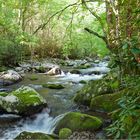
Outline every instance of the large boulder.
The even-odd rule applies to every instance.
[[[31,88],[26,86],[27,87],[22,86],[22,87],[8,94],[6,93],[1,93],[0,96],[0,112],[3,113],[11,113],[20,115],[25,116],[29,116],[39,112],[45,107],[47,107],[47,104],[45,99],[41,96],[35,90]]]
[[[76,112],[70,112],[68,113],[60,120],[56,126],[55,131],[54,131],[57,135],[59,131],[63,128],[68,128],[72,130],[73,132],[76,131],[89,131],[96,130],[101,127],[102,123],[102,122],[99,118],[85,114],[80,113]]]
[[[13,70],[7,70],[9,71],[2,72],[0,75],[0,84],[8,86],[9,85],[13,84],[22,80],[22,76],[20,74]]]
[[[34,132],[36,133],[31,132],[27,132],[25,131],[21,133],[14,139],[17,140],[51,140],[58,139],[58,137],[56,136],[51,135],[39,132]]]
[[[118,98],[119,99],[123,96],[124,92],[125,91],[119,91],[121,92],[117,92],[112,94],[108,94],[102,95],[92,98],[90,105],[90,109],[92,110],[96,110],[101,111],[110,112],[115,110],[119,108],[118,102]]]
[[[95,80],[89,81],[81,90],[77,92],[78,93],[74,96],[73,100],[78,104],[81,104],[89,106],[92,99],[93,98],[100,95],[113,93],[114,91],[118,91],[120,87],[119,86],[119,82],[117,80],[113,80],[107,77],[103,78],[105,79]]]

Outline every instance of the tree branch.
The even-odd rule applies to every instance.
[[[88,28],[84,28],[85,31],[89,32],[89,33],[94,35],[101,39],[105,42],[108,49],[110,50],[107,39],[105,36],[100,35],[96,32]]]
[[[38,28],[32,33],[35,34],[39,31],[39,30],[44,28],[50,21],[50,20],[56,16],[57,14],[59,19],[60,15],[61,16],[64,11],[70,7],[77,5],[81,5],[81,3],[77,2],[72,4],[71,4],[65,7],[59,11],[58,11],[49,17],[49,19],[44,23],[38,26]],[[59,14],[59,15],[58,16],[58,14]]]
[[[106,35],[106,31],[104,26],[104,22],[103,24],[101,17],[96,14],[96,13],[91,10],[92,9],[88,7],[87,2],[88,1],[82,0],[82,4],[84,4],[84,6],[85,6],[88,11],[89,9],[89,11],[99,22],[102,28],[104,34]]]

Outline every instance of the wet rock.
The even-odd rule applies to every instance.
[[[44,74],[51,75],[58,75],[62,74],[62,70],[58,67],[55,67],[53,68]]]
[[[47,107],[47,104],[44,98],[41,96],[35,90],[31,88],[26,86],[27,87],[22,86],[22,87],[8,94],[6,93],[1,93],[0,96],[0,108],[1,108],[0,112],[3,113],[8,113],[17,114],[23,116],[29,116],[39,112],[44,108]]]
[[[102,123],[102,122],[99,118],[85,114],[80,113],[76,112],[70,112],[68,113],[60,120],[56,126],[55,131],[53,131],[57,133],[61,130],[60,129],[64,128],[68,128],[72,130],[73,132],[76,131],[87,131],[87,130],[89,131],[96,130],[101,127]]]
[[[96,137],[94,133],[89,131],[84,131],[80,132],[75,132],[67,139],[70,140],[96,140]]]
[[[0,84],[3,85],[7,86],[13,84],[22,80],[22,76],[20,74],[13,70],[7,70],[9,71],[2,72],[0,75]]]
[[[34,71],[37,72],[41,73],[45,73],[49,68],[41,66],[37,66],[33,67]]]
[[[80,69],[86,69],[91,67],[92,65],[88,63],[84,63],[86,64],[82,64],[75,67],[73,68]]]
[[[121,91],[116,93],[110,94],[101,95],[93,98],[92,99],[90,105],[90,109],[93,110],[97,110],[101,111],[110,112],[115,110],[119,108],[118,101],[118,99],[122,97],[123,93],[123,91]]]
[[[82,79],[79,83],[83,84],[87,84],[87,81],[83,80]]]
[[[64,89],[65,87],[63,85],[59,84],[52,83],[49,83],[41,85],[46,88],[55,89]]]
[[[106,77],[103,79],[98,80],[90,81],[79,91],[77,93],[74,97],[73,100],[78,104],[80,104],[90,106],[90,103],[92,99],[93,98],[100,95],[113,93],[114,91],[118,91],[120,87],[119,88],[119,84],[118,81],[114,80],[115,79],[111,80],[110,77],[106,76],[108,77]]]
[[[24,139],[29,140],[53,140],[58,138],[58,137],[43,133],[37,132],[33,133],[31,132],[27,132],[25,131],[21,133],[14,139],[17,140],[26,140]]]
[[[79,70],[75,69],[74,69],[69,72],[72,74],[81,74],[81,72]]]
[[[23,70],[23,68],[21,67],[16,67],[15,70],[17,72],[19,72]]]
[[[59,132],[59,139],[67,139],[72,133],[72,131],[70,129],[66,128],[62,128]]]
[[[33,75],[28,78],[32,81],[34,81],[38,80],[38,77],[34,75]]]

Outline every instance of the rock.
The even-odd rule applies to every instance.
[[[90,105],[90,109],[92,110],[96,110],[101,111],[110,112],[115,110],[119,108],[118,101],[118,99],[122,97],[123,93],[123,91],[120,91],[120,92],[109,94],[102,95],[92,98]]]
[[[28,78],[32,81],[39,80],[37,79],[39,78],[34,75],[32,75],[32,76]]]
[[[23,70],[23,68],[21,67],[16,67],[15,70],[17,72],[19,72]]]
[[[47,104],[44,98],[41,96],[35,90],[31,88],[26,86],[27,87],[22,86],[22,87],[8,94],[2,93],[0,95],[0,108],[2,108],[2,112],[0,109],[0,112],[4,113],[8,113],[17,114],[23,116],[29,116],[39,112],[44,108],[47,107]]]
[[[77,104],[81,104],[89,106],[92,98],[97,97],[95,96],[106,94],[113,93],[114,91],[118,91],[119,89],[119,82],[114,80],[112,80],[108,77],[104,77],[104,79],[96,80],[89,81],[80,91],[78,91],[76,95],[75,95],[73,99]]]
[[[56,134],[63,128],[68,128],[72,130],[72,132],[77,131],[87,131],[87,130],[89,131],[96,130],[101,127],[102,123],[102,122],[99,118],[85,114],[80,113],[76,112],[70,112],[68,113],[60,120],[56,126],[54,133],[55,131],[56,133]]]
[[[59,75],[63,72],[62,71],[59,67],[55,67],[53,68],[47,72],[45,73],[48,75]]]
[[[74,69],[69,72],[72,74],[81,74],[81,72],[79,70],[75,69]]]
[[[94,137],[96,137],[94,133],[89,131],[86,131],[78,132],[77,131],[73,133],[68,139],[69,140],[96,140],[96,138]]]
[[[83,64],[75,67],[73,68],[80,69],[86,69],[91,67],[92,65],[88,63],[85,63],[87,64]]]
[[[49,69],[44,66],[35,66],[34,68],[35,72],[44,73]]]
[[[54,137],[56,138],[51,137],[51,135],[43,133],[37,132],[33,133],[31,132],[27,132],[25,131],[21,133],[14,139],[17,140],[53,140],[58,138]]]
[[[0,75],[0,83],[3,85],[7,86],[13,84],[22,80],[22,79],[21,75],[16,72],[17,71],[11,70],[7,70],[9,71],[2,72]]]
[[[82,79],[79,83],[83,84],[87,84],[87,81],[83,80]]]
[[[65,88],[63,85],[59,84],[48,83],[46,84],[41,85],[46,88],[55,89],[61,89]]]
[[[62,128],[59,132],[59,139],[67,139],[72,133],[72,131],[70,129],[66,128]]]

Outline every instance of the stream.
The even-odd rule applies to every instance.
[[[66,112],[73,111],[79,111],[79,107],[75,104],[73,103],[72,99],[74,95],[79,90],[83,87],[84,84],[78,83],[82,80],[86,81],[99,79],[103,77],[104,73],[106,73],[110,70],[107,67],[107,62],[101,62],[98,64],[93,64],[93,66],[89,68],[80,70],[82,74],[70,74],[72,73],[68,72],[65,75],[64,73],[60,75],[54,76],[45,75],[41,73],[27,73],[22,81],[13,85],[5,87],[10,90],[14,90],[22,86],[22,85],[27,86],[29,86],[33,88],[37,91],[46,99],[49,109],[44,109],[41,113],[37,114],[32,117],[28,118],[20,118],[20,116],[17,116],[12,114],[4,115],[0,115],[0,139],[14,139],[17,135],[23,131],[37,132],[41,132],[49,134],[53,133],[53,131],[57,122],[61,119]],[[43,88],[42,85],[49,82],[52,83],[59,83],[65,86],[65,88],[63,89],[55,89]],[[32,81],[28,78],[32,76],[36,76],[38,79],[34,81]],[[89,74],[91,75],[87,74],[93,71],[98,71],[101,73],[97,75],[95,74]],[[62,67],[62,70],[67,70],[67,71],[73,68],[69,67]]]

